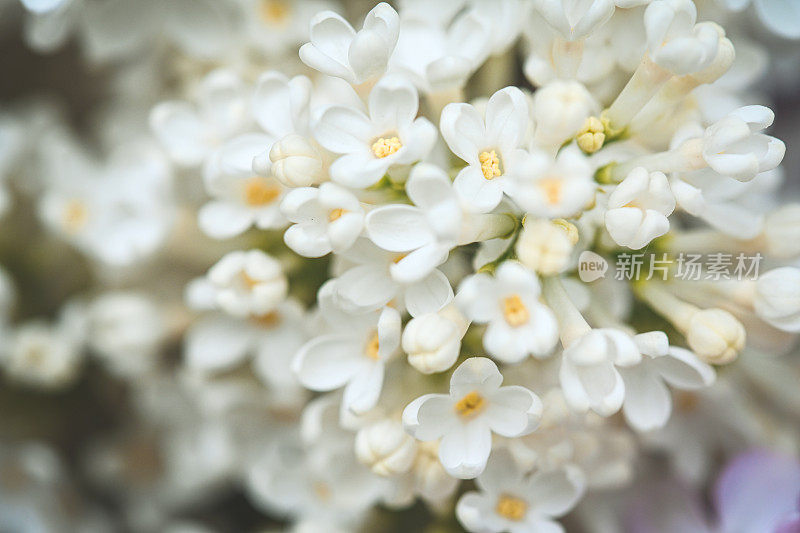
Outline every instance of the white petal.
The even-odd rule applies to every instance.
[[[450,385],[450,393],[452,397],[459,399],[471,392],[476,390],[485,394],[490,394],[496,391],[501,385],[503,378],[495,363],[489,359],[484,357],[473,357],[464,361],[454,372],[451,378]]]
[[[486,418],[490,428],[496,433],[505,437],[517,437],[532,432],[538,425],[542,412],[542,402],[532,391],[520,386],[503,386],[488,399],[490,403],[486,413]]]
[[[301,383],[309,389],[322,391],[331,390],[341,387],[355,376],[365,365],[365,359],[362,354],[363,348],[359,342],[351,337],[344,335],[323,335],[308,342],[297,352],[293,367]]]
[[[628,423],[639,431],[648,431],[665,426],[671,412],[672,403],[670,393],[655,369],[649,366],[647,361],[640,366],[621,370],[625,385],[625,399],[623,405],[623,412]]]
[[[415,438],[422,441],[432,441],[442,437],[456,421],[452,398],[448,395],[442,394],[428,394],[418,398],[405,407],[403,414],[403,424],[406,431]]]
[[[413,317],[419,316],[426,313],[433,313],[438,311],[447,305],[453,298],[453,291],[448,278],[440,270],[435,270],[422,280],[407,287],[405,291],[405,304],[409,314]]]
[[[585,488],[585,480],[581,471],[574,467],[569,466],[548,472],[536,472],[529,480],[529,490],[526,495],[531,503],[533,514],[554,517],[562,516],[572,509],[583,495]]]
[[[377,245],[386,250],[396,252],[404,252],[416,249],[432,241],[433,237],[430,232],[426,219],[420,209],[412,206],[398,204],[379,207],[368,214],[365,220],[365,225],[369,238]]]
[[[218,201],[211,201],[203,206],[198,213],[198,223],[201,230],[210,237],[217,239],[227,239],[239,235],[245,231],[253,224],[254,220],[252,212],[248,209],[241,205],[230,202]]]
[[[442,437],[439,448],[439,457],[445,470],[454,477],[461,479],[470,479],[478,476],[483,472],[491,451],[492,438],[490,429],[481,419],[477,419],[467,424],[459,424],[452,426],[448,432]]]
[[[715,381],[716,375],[713,367],[703,362],[692,351],[677,347],[671,347],[667,356],[654,360],[654,364],[663,378],[672,386],[682,389],[696,389],[709,386]]]
[[[383,384],[384,374],[384,363],[379,361],[362,367],[360,371],[354,375],[347,385],[344,391],[343,402],[344,406],[357,414],[363,413],[371,409],[377,404]]]

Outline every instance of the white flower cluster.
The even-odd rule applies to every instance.
[[[404,510],[420,499],[450,524],[478,533],[562,532],[558,519],[573,510],[574,523],[600,521],[603,490],[626,487],[655,450],[665,453],[679,474],[699,484],[731,442],[799,444],[798,427],[766,412],[747,395],[748,387],[798,413],[797,358],[787,354],[800,331],[800,205],[780,198],[785,143],[769,134],[775,115],[764,105],[750,105],[755,58],[734,46],[736,33],[700,16],[693,0],[466,0],[377,3],[356,26],[323,3],[265,0],[109,2],[22,0],[29,12],[27,39],[46,50],[76,30],[90,57],[109,62],[143,49],[147,57],[112,74],[122,91],[103,118],[101,149],[82,143],[56,112],[36,103],[0,117],[0,181],[16,179],[0,200],[7,217],[41,224],[66,258],[76,251],[87,261],[67,276],[56,263],[38,267],[75,288],[88,276],[96,288],[70,300],[52,321],[13,317],[14,282],[0,270],[0,357],[5,375],[24,386],[60,391],[79,381],[85,355],[129,388],[137,418],[122,434],[94,443],[84,466],[91,481],[120,493],[129,528],[145,531],[206,531],[173,521],[181,510],[235,485],[262,514],[291,521],[291,532],[334,532],[369,527],[375,505]],[[762,270],[721,278],[714,255],[758,260]],[[779,23],[771,0],[753,1],[776,32],[791,35],[791,20]],[[588,280],[581,275],[586,253],[607,265],[605,276]],[[683,254],[705,255],[694,280],[681,276]],[[614,270],[631,257],[642,260],[634,276]],[[69,291],[40,275],[33,283],[65,294]],[[8,485],[0,474],[0,497],[29,489]],[[33,264],[42,251],[33,250],[17,262]],[[137,88],[152,81],[155,95],[136,94]],[[19,238],[0,241],[0,258]],[[598,499],[578,504],[588,491]],[[35,267],[8,265],[12,273]]]

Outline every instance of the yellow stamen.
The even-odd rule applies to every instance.
[[[397,264],[409,255],[409,253],[400,253],[402,254],[398,254],[392,261],[393,263]]]
[[[527,503],[523,500],[507,494],[502,494],[499,498],[495,509],[498,515],[512,521],[521,521],[526,515],[528,507]]]
[[[547,203],[554,205],[560,203],[562,194],[563,182],[560,178],[546,178],[538,181],[537,184],[544,193]]]
[[[328,216],[328,220],[329,222],[333,222],[339,219],[343,214],[347,213],[348,212],[344,209],[340,208],[337,208],[330,211]]]
[[[500,167],[500,160],[495,150],[489,151],[485,151],[479,154],[479,160],[481,164],[481,169],[485,179],[490,180],[501,175],[502,173]]]
[[[252,321],[258,325],[265,328],[272,328],[280,324],[281,320],[281,315],[277,311],[273,311],[262,315],[253,317]]]
[[[518,295],[513,295],[503,299],[503,313],[506,320],[513,328],[527,323],[530,317],[529,311]]]
[[[74,234],[84,227],[88,220],[88,209],[85,203],[79,200],[72,200],[67,203],[64,209],[62,216],[63,224],[66,230]]]
[[[248,290],[252,290],[255,286],[261,283],[261,281],[256,279],[252,277],[246,272],[243,269],[240,273],[240,277],[242,282]]]
[[[454,408],[457,414],[463,418],[472,418],[481,412],[485,407],[485,399],[476,391],[472,391],[464,396],[463,398],[456,403]]]
[[[244,194],[246,204],[254,207],[267,205],[275,201],[281,195],[281,188],[271,182],[267,179],[259,176],[250,177],[245,183]]]
[[[321,481],[313,482],[312,489],[315,494],[321,501],[326,502],[330,500],[332,496],[332,491],[330,487],[327,483]]]
[[[372,151],[377,158],[384,158],[397,152],[403,146],[398,137],[394,136],[395,137],[381,137],[374,142],[372,146]]]
[[[274,25],[285,25],[288,21],[291,9],[289,3],[284,0],[262,0],[260,4],[260,8],[259,10],[261,18],[266,23]]]
[[[379,337],[376,331],[371,337],[367,343],[365,350],[365,355],[370,358],[377,361],[380,358],[379,353],[380,348]]]

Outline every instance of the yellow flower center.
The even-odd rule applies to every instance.
[[[490,151],[485,151],[479,154],[479,160],[484,178],[488,180],[494,179],[502,174],[500,167],[500,160],[495,150]]]
[[[539,180],[537,184],[542,191],[548,204],[553,205],[560,203],[562,195],[563,184],[563,180],[556,178],[544,178],[546,179]]]
[[[261,281],[254,278],[249,275],[246,271],[242,270],[239,275],[241,281],[247,290],[251,290],[257,285],[261,283]]]
[[[366,345],[364,352],[367,357],[376,361],[380,359],[379,352],[380,346],[378,333],[376,331],[370,338]]]
[[[329,222],[333,222],[337,220],[348,211],[344,210],[346,209],[339,208],[337,208],[330,211],[328,216],[328,220]]]
[[[526,515],[528,506],[527,503],[523,500],[507,494],[502,494],[499,498],[495,509],[497,514],[508,520],[515,521],[521,521]]]
[[[485,407],[486,402],[483,396],[482,396],[476,391],[472,391],[467,394],[460,400],[456,403],[454,408],[457,414],[463,418],[472,418],[481,412]]]
[[[262,315],[251,318],[253,322],[258,325],[265,328],[272,328],[280,324],[281,320],[281,315],[277,311],[273,311]]]
[[[514,327],[522,325],[528,322],[530,315],[528,310],[518,295],[512,295],[504,299],[502,304],[504,316],[509,325]]]
[[[62,216],[62,221],[66,230],[71,233],[76,233],[85,226],[88,220],[88,209],[85,203],[80,200],[70,200],[67,204],[64,209]]]
[[[398,137],[395,136],[391,137],[381,137],[374,142],[371,149],[374,155],[378,158],[384,158],[397,152],[403,146]]]
[[[326,483],[321,481],[317,481],[312,484],[312,490],[319,500],[326,502],[330,500],[333,493],[330,486]]]
[[[250,178],[245,182],[244,191],[245,203],[250,206],[255,207],[267,205],[275,201],[281,195],[281,188],[264,177],[256,176]]]
[[[262,20],[268,24],[277,25],[283,25],[287,23],[290,15],[291,9],[288,1],[282,0],[261,0],[259,12]]]

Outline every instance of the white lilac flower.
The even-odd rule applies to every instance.
[[[398,42],[389,64],[389,72],[396,72],[408,77],[421,92],[428,94],[444,93],[461,88],[469,77],[486,58],[489,53],[491,30],[490,25],[473,10],[466,10],[452,20],[444,22],[433,19],[430,15],[430,4],[427,4],[421,13],[409,15],[403,8]]]
[[[703,157],[710,167],[718,173],[742,181],[752,180],[757,174],[773,169],[779,165],[785,153],[784,142],[760,132],[771,125],[774,119],[774,113],[768,108],[761,106],[747,106],[736,110],[707,129],[703,141]]]
[[[209,269],[207,276],[213,286],[216,305],[227,313],[237,317],[262,316],[274,310],[286,297],[288,284],[279,261],[259,250],[229,252]]]
[[[692,0],[654,0],[647,8],[644,21],[647,33],[648,52],[653,61],[662,68],[679,75],[696,72],[708,66],[716,56],[719,37],[714,28],[704,24],[695,25],[697,10]]]
[[[380,76],[384,71],[398,39],[399,17],[392,7],[383,2],[373,8],[367,15],[362,29],[356,32],[350,24],[339,15],[330,11],[323,11],[314,16],[310,23],[310,42],[303,45],[300,49],[300,58],[307,65],[327,75],[343,78],[351,84],[358,85]]]
[[[299,350],[294,361],[294,369],[301,383],[312,390],[327,391],[344,387],[343,406],[355,413],[364,413],[377,405],[383,384],[386,363],[399,347],[401,331],[400,315],[394,308],[386,307],[379,311],[358,315],[349,315],[334,307],[323,309],[324,316],[334,329],[332,333],[323,334],[312,339]]]
[[[573,251],[579,239],[578,230],[574,225],[563,220],[552,221],[543,219],[526,218],[515,247],[518,260],[529,269],[543,276],[556,275],[566,270],[570,263]]]
[[[375,208],[367,215],[365,224],[368,237],[379,247],[388,251],[405,253],[404,259],[415,262],[426,275],[445,260],[449,253],[456,245],[485,240],[497,236],[504,236],[513,230],[514,222],[511,217],[500,214],[490,214],[465,216],[458,196],[446,174],[439,167],[421,162],[413,168],[405,187],[407,193],[414,206],[391,204]]]
[[[516,437],[529,433],[535,429],[541,416],[542,406],[540,399],[528,389],[520,386],[500,387],[503,377],[493,362],[486,358],[476,357],[468,359],[455,370],[451,378],[449,394],[428,394],[416,399],[406,407],[403,413],[403,423],[406,430],[417,439],[423,441],[441,440],[439,446],[439,457],[444,467],[451,475],[461,478],[472,478],[481,474],[491,453],[493,432],[505,437]]]
[[[619,369],[625,385],[625,399],[623,405],[623,412],[628,423],[639,431],[646,431],[665,426],[672,411],[672,397],[667,384],[682,390],[692,390],[710,386],[714,381],[716,376],[712,367],[702,361],[691,351],[677,347],[669,347],[666,335],[662,332],[650,332],[635,336],[634,340],[643,356],[641,362],[635,366]]]
[[[173,221],[171,175],[163,156],[148,143],[134,141],[114,149],[105,163],[96,162],[67,145],[48,146],[44,165],[48,172],[49,183],[39,199],[38,214],[49,228],[102,263],[120,267],[129,266],[150,257],[163,245]]]
[[[389,252],[379,249],[366,239],[361,238],[342,256],[355,266],[344,272],[333,281],[333,291],[336,299],[341,306],[353,312],[363,312],[377,309],[397,299],[397,303],[405,307],[412,316],[438,311],[453,299],[453,290],[447,277],[438,269],[430,270],[428,261],[418,261],[418,256]],[[447,259],[447,253],[442,253],[438,258],[439,265]]]
[[[577,146],[571,145],[560,150],[554,158],[545,152],[537,150],[531,152],[518,167],[522,175],[510,185],[508,193],[516,203],[531,215],[543,218],[560,218],[576,216],[593,202],[597,188],[593,178],[593,170],[587,158]]]
[[[617,244],[634,249],[643,248],[653,240],[669,231],[669,216],[675,208],[675,200],[666,177],[662,172],[649,173],[642,167],[633,170],[609,195],[608,206],[605,217],[605,224],[612,238]]]
[[[522,148],[529,125],[529,114],[528,103],[522,91],[515,87],[507,87],[495,93],[489,100],[483,115],[472,105],[463,103],[450,103],[442,111],[440,126],[443,137],[452,152],[468,164],[455,178],[454,186],[465,202],[475,211],[488,212],[496,207],[512,181],[523,177],[522,173],[527,154]]]
[[[508,261],[499,266],[494,275],[478,273],[466,278],[459,287],[456,302],[469,319],[477,323],[489,323],[482,339],[487,352],[500,361],[508,363],[520,362],[530,354],[538,358],[548,357],[558,341],[558,326],[554,315],[547,307],[539,302],[540,288],[536,275],[517,262]]]
[[[244,84],[237,74],[228,70],[215,70],[204,77],[197,91],[196,104],[185,101],[170,101],[160,103],[152,109],[149,117],[151,129],[169,154],[172,160],[182,165],[195,166],[203,162],[212,150],[237,133],[251,121],[248,112],[248,104]]]
[[[83,358],[83,347],[85,339],[85,315],[81,306],[74,304],[67,304],[62,310],[57,323],[50,324],[40,321],[31,321],[17,327],[11,332],[9,345],[3,349],[0,359],[4,371],[11,379],[28,386],[46,389],[58,389],[67,386],[78,377]]]
[[[558,532],[564,529],[553,519],[568,513],[583,495],[585,488],[584,476],[579,469],[573,466],[568,466],[547,472],[535,472],[526,474],[515,462],[511,455],[503,450],[491,458],[486,469],[476,480],[479,491],[470,491],[461,496],[456,506],[456,515],[459,521],[468,531],[476,533],[527,532]]]
[[[390,170],[417,162],[427,156],[433,145],[436,135],[434,126],[424,117],[417,118],[418,96],[415,88],[404,78],[397,76],[386,76],[375,85],[369,95],[368,116],[363,110],[344,106],[331,106],[323,111],[314,129],[315,138],[326,149],[340,155],[330,166],[330,175],[332,180],[342,185],[355,188],[365,188],[375,184]]]
[[[402,337],[402,349],[407,355],[409,364],[422,373],[427,374],[444,371],[450,368],[456,361],[460,352],[463,338],[469,326],[469,322],[459,311],[455,305],[450,305],[436,313],[427,313],[412,318],[405,326]]]
[[[141,293],[120,291],[106,293],[94,300],[87,309],[87,343],[113,373],[124,377],[142,375],[154,366],[159,349],[167,333],[164,313],[154,301]]]
[[[288,220],[293,223],[284,234],[284,239],[288,246],[297,253],[306,257],[319,257],[332,252],[340,253],[351,247],[362,232],[364,225],[364,211],[357,197],[345,188],[328,182],[321,184],[319,188],[304,187],[291,190],[285,197],[281,204],[281,211]]]

